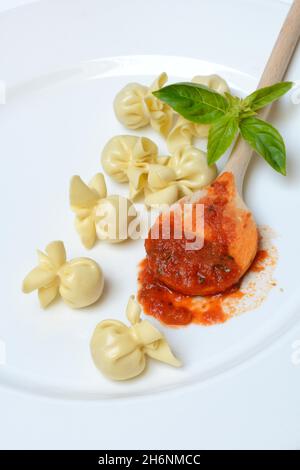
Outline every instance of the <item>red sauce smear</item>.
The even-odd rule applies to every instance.
[[[140,263],[140,269],[138,277],[139,286],[138,293],[138,300],[143,307],[144,312],[149,315],[153,316],[163,323],[170,326],[183,326],[191,323],[195,323],[207,326],[224,322],[231,316],[224,312],[222,305],[224,299],[230,297],[235,298],[239,298],[243,296],[243,292],[237,291],[238,287],[225,294],[220,294],[203,298],[200,302],[194,303],[195,297],[181,294],[169,288],[156,278],[149,266],[147,258]]]
[[[268,251],[266,250],[261,250],[263,249],[259,250],[258,250],[255,258],[250,268],[250,271],[255,272],[259,272],[263,271],[265,267],[264,263],[265,261],[268,257]]]
[[[197,301],[195,296],[184,295],[177,292],[168,287],[157,278],[151,269],[147,258],[141,262],[139,267],[138,282],[139,286],[138,291],[138,300],[142,306],[145,313],[156,318],[162,323],[169,326],[185,326],[192,323],[208,326],[216,324],[223,323],[232,317],[232,313],[224,311],[223,304],[226,299],[241,299],[244,295],[237,285],[225,293],[204,297]],[[268,254],[267,250],[259,250],[250,270],[256,272],[262,271],[264,268],[263,262],[268,258]]]

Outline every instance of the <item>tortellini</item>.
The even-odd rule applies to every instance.
[[[194,138],[198,137],[199,138],[207,137],[210,126],[209,124],[198,124],[191,122],[180,116],[178,116],[177,122],[168,135],[167,140],[168,151],[173,155],[179,148],[192,144]],[[221,94],[229,92],[229,88],[225,80],[217,75],[209,75],[205,76],[195,76],[192,80],[192,82],[205,85]]]
[[[88,185],[84,183],[80,177],[76,175],[71,179],[70,188],[70,201],[71,209],[76,213],[75,226],[83,244],[87,248],[91,248],[95,243],[96,239],[105,240],[114,243],[118,243],[127,239],[130,235],[128,230],[130,223],[136,216],[136,211],[131,201],[121,196],[115,195],[107,196],[107,191],[105,181],[102,173],[97,173]]]
[[[172,204],[182,197],[190,195],[193,192],[207,185],[216,177],[217,172],[216,165],[208,166],[205,153],[198,149],[192,146],[186,146],[176,152],[174,156],[169,158],[166,165],[150,165],[148,176],[145,203],[149,206],[160,204]]]
[[[230,91],[227,83],[223,78],[216,74],[211,74],[213,75],[198,75],[192,78],[192,82],[207,86],[208,87],[223,95],[227,92],[227,93]]]
[[[141,137],[129,135],[118,135],[109,140],[103,149],[101,159],[103,168],[109,176],[117,182],[121,183],[129,181],[130,187],[130,198],[135,198],[143,186],[143,180],[148,164],[156,161],[158,153],[157,145],[151,140],[145,137]]]
[[[66,252],[63,242],[59,241],[54,241],[46,246],[45,253],[38,251],[38,266],[29,273],[24,280],[22,288],[24,293],[29,293],[37,289],[41,306],[45,308],[60,294],[62,298],[67,304],[73,308],[82,308],[90,305],[96,302],[100,297],[103,291],[104,280],[101,268],[96,262],[89,258],[76,258],[70,261],[66,261]]]
[[[168,79],[167,73],[163,73],[157,77],[152,84],[149,89],[149,91],[145,98],[145,102],[149,113],[150,119],[150,123],[153,129],[161,134],[165,137],[167,137],[172,126],[173,121],[174,111],[165,103],[155,97],[152,92],[158,90],[164,86]]]
[[[137,129],[145,126],[149,124],[149,114],[145,104],[144,99],[148,92],[148,88],[138,83],[128,83],[116,96],[114,102],[114,110],[117,118],[123,125],[129,129]]]
[[[149,88],[134,83],[126,86],[117,96],[115,100],[115,109],[117,117],[123,124],[132,129],[143,127],[150,122],[152,127],[166,137],[167,145],[171,157],[158,157],[158,148],[149,138],[125,135],[113,137],[105,146],[102,153],[102,163],[105,170],[116,182],[129,182],[129,196],[132,200],[144,192],[146,206],[161,204],[171,204],[210,183],[216,176],[216,165],[207,166],[205,153],[193,146],[194,139],[208,136],[210,125],[193,123],[178,115],[168,106],[152,94],[153,91],[164,86],[168,78],[166,74],[162,72]],[[224,79],[217,75],[208,75],[206,76],[194,76],[192,82],[204,85],[222,94],[230,91]],[[178,117],[174,126],[171,130],[174,117]]]
[[[168,78],[166,73],[161,73],[154,81],[150,87],[146,87],[137,83],[131,83],[125,86],[116,96],[114,103],[114,108],[116,116],[121,123],[126,127],[130,129],[138,129],[150,124],[154,130],[166,137],[171,129],[174,114],[171,108],[166,104],[156,98],[152,93],[164,86]]]
[[[168,167],[176,172],[176,179],[181,191],[181,196],[189,195],[194,191],[199,189],[211,183],[217,177],[217,169],[216,165],[208,166],[206,153],[195,147],[191,146],[187,146],[182,149],[179,149],[174,156],[169,158]]]
[[[176,124],[170,132],[167,138],[167,148],[172,156],[178,149],[184,148],[183,147],[192,145],[192,143],[196,133],[195,127],[195,123],[190,122],[181,116],[178,116]],[[204,135],[205,135],[205,130]]]
[[[122,322],[115,320],[105,320],[98,324],[92,336],[90,346],[92,358],[96,366],[104,375],[113,380],[128,380],[141,374],[145,368],[146,364],[147,356],[175,367],[181,366],[180,362],[173,354],[163,334],[158,330],[147,320],[141,320],[141,308],[132,295],[127,306],[126,313],[131,326],[129,327]]]
[[[206,162],[206,157],[203,152],[190,145],[179,148],[173,157],[158,157],[158,148],[151,140],[144,137],[140,137],[123,135],[114,137],[107,143],[102,153],[102,161],[104,169],[117,181],[121,182],[125,181],[129,182],[129,197],[133,199],[144,190],[146,206],[161,203],[167,203],[171,204],[183,196],[210,183],[216,175],[216,165],[209,167]]]

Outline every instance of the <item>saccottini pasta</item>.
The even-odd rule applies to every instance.
[[[167,73],[161,73],[148,88],[138,83],[131,83],[125,86],[116,96],[114,102],[114,108],[116,116],[121,123],[128,129],[138,129],[150,124],[154,130],[166,137],[171,129],[174,113],[170,107],[155,97],[152,92],[157,90],[164,86],[168,79]]]
[[[75,213],[75,226],[78,233],[83,244],[86,248],[92,248],[97,239],[107,241],[111,243],[119,243],[125,240],[129,237],[129,227],[130,221],[136,217],[136,212],[134,206],[131,201],[122,196],[116,195],[107,195],[106,183],[102,174],[98,172],[88,184],[84,183],[81,178],[77,175],[71,179],[70,188],[70,202],[71,208]]]
[[[175,367],[181,366],[180,362],[173,354],[163,334],[147,320],[141,320],[141,308],[132,295],[127,305],[126,314],[131,326],[128,326],[117,320],[104,320],[97,325],[92,336],[90,346],[92,358],[96,366],[104,375],[113,380],[128,380],[141,374],[146,367],[147,356]]]
[[[103,273],[99,265],[92,259],[83,257],[77,258],[67,261],[65,248],[62,241],[55,241],[47,245],[44,253],[38,250],[38,266],[33,269],[24,279],[22,289],[24,293],[29,293],[37,289],[41,306],[46,308],[59,294],[67,305],[73,308],[81,308],[86,307],[96,302],[102,294],[104,283]]]

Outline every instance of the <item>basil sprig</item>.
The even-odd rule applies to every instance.
[[[227,93],[224,96],[205,86],[194,83],[184,82],[166,86],[153,92],[155,96],[169,105],[179,114],[189,121],[200,124],[211,124],[208,137],[208,145],[207,160],[210,165],[216,162],[230,146],[239,133],[257,153],[267,161],[273,169],[282,174],[286,175],[286,151],[283,139],[278,131],[267,122],[255,117],[258,110],[278,99],[290,90],[293,84],[292,82],[280,82],[271,86],[259,89],[242,99]]]

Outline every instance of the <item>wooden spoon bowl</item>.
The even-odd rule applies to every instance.
[[[167,286],[178,292],[189,295],[210,295],[219,293],[229,289],[238,283],[251,264],[257,252],[258,240],[257,228],[253,217],[236,190],[234,175],[229,172],[224,172],[217,178],[215,182],[204,190],[196,192],[191,198],[185,198],[170,209],[171,217],[160,216],[156,222],[157,226],[150,232],[145,244],[149,266],[159,280]],[[171,221],[170,238],[163,238],[163,224]],[[178,238],[174,235],[180,233],[174,229],[177,221],[183,224],[182,237]],[[195,222],[198,206],[203,223]],[[184,209],[192,204],[192,211],[187,211],[188,217]],[[153,233],[160,233],[159,238],[152,237]],[[192,243],[196,238],[201,244]]]
[[[178,292],[188,295],[209,295],[221,293],[235,286],[249,268],[256,254],[258,245],[258,235],[256,223],[250,211],[242,199],[242,191],[244,176],[252,154],[252,150],[246,142],[239,139],[222,174],[207,189],[196,192],[189,198],[184,198],[176,208],[171,207],[170,212],[171,228],[169,238],[163,238],[163,229],[164,216],[160,215],[150,232],[145,244],[149,266],[158,280]],[[299,38],[300,30],[300,0],[295,0],[286,19],[260,81],[258,88],[268,86],[282,80]],[[201,247],[193,250],[187,248],[188,238],[186,232],[181,238],[175,237],[176,224],[182,225],[182,220],[177,215],[181,213],[187,203],[192,204],[191,219],[188,224],[191,228],[188,234],[202,241]],[[204,225],[194,223],[193,217],[200,205],[204,208]],[[264,119],[267,115],[270,107],[264,109],[260,114]],[[155,233],[159,233],[158,238],[153,238],[153,228]]]

